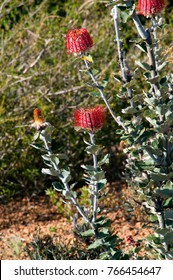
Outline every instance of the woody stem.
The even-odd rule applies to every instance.
[[[91,69],[87,60],[84,60],[85,65],[91,78],[91,79],[98,90],[100,94],[100,95],[109,111],[111,115],[116,122],[119,126],[123,127],[124,130],[128,130],[127,129],[122,121],[120,117],[116,117],[116,116],[111,108],[109,103],[105,95],[104,94],[102,87],[103,86],[100,86],[96,79],[96,78],[93,73]]]

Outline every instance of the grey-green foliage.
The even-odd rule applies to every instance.
[[[124,97],[129,101],[129,106],[123,109],[122,112],[124,115],[124,123],[126,127],[126,131],[122,133],[122,139],[128,142],[125,151],[127,155],[126,168],[126,174],[128,185],[132,187],[133,191],[137,193],[137,198],[145,207],[149,209],[155,232],[155,236],[150,239],[150,245],[156,250],[157,254],[160,258],[172,259],[173,251],[172,241],[173,231],[172,215],[173,203],[173,137],[172,139],[173,129],[172,115],[173,109],[173,85],[172,74],[168,65],[168,53],[166,56],[161,39],[166,26],[162,24],[156,18],[145,24],[148,26],[148,36],[145,40],[139,39],[134,41],[143,54],[138,61],[131,60],[136,63],[137,67],[132,80],[136,79],[137,73],[144,77],[141,80],[142,86],[137,88],[134,83],[127,83],[122,85]],[[132,94],[130,97],[128,89],[132,87]],[[128,9],[125,11],[131,16]],[[142,26],[139,28],[142,30]]]

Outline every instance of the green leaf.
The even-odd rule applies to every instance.
[[[59,182],[52,182],[52,184],[55,190],[59,191],[63,191],[64,190],[64,186]]]
[[[147,50],[145,42],[143,42],[139,44],[136,44],[137,47],[143,52],[147,53]]]
[[[40,139],[42,140],[46,139],[48,141],[46,142],[51,142],[52,134],[54,130],[54,127],[53,126],[49,124],[45,129],[40,132]]]
[[[173,231],[170,229],[158,229],[156,232],[160,235],[162,236],[163,240],[163,242],[166,242],[167,244],[171,244],[172,246],[173,242]]]
[[[135,64],[143,69],[147,71],[151,71],[151,65],[148,64],[144,62],[142,63],[139,61],[135,61]]]
[[[166,60],[165,62],[164,62],[160,65],[158,67],[158,71],[162,70],[167,64]]]
[[[168,125],[172,125],[173,123],[173,112],[169,112],[169,116],[168,114],[166,119],[168,124]],[[165,115],[166,115],[166,114],[165,113]]]
[[[44,155],[41,155],[42,158],[46,161],[50,161],[50,155],[48,154]]]
[[[156,195],[161,197],[164,198],[171,198],[169,197],[173,198],[173,190],[167,189],[157,189],[155,192]]]
[[[117,82],[122,83],[123,81],[121,76],[115,75],[114,74],[114,78]]]
[[[100,147],[97,145],[89,145],[91,146],[87,146],[85,150],[87,153],[92,154],[96,154],[99,150]]]
[[[52,162],[53,162],[56,164],[57,168],[60,162],[59,158],[57,156],[53,155],[50,156]]]
[[[82,163],[81,167],[86,170],[89,171],[97,171],[93,166],[89,165],[83,165]]]
[[[101,230],[99,232],[99,236],[100,238],[104,238],[104,240],[107,240],[108,237],[110,237],[109,227],[105,227],[101,228]]]
[[[110,259],[109,252],[102,252],[101,254],[100,252],[99,259],[104,260],[109,260]]]
[[[90,229],[86,231],[81,233],[81,235],[85,237],[92,236],[95,234],[94,230]]]
[[[91,70],[93,71],[92,72],[95,77],[99,72],[99,70],[95,68]]]
[[[104,179],[99,181],[97,185],[98,187],[98,191],[102,190],[105,185],[107,182],[106,178],[104,178]]]
[[[159,149],[155,149],[148,145],[144,146],[144,148],[149,155],[151,154],[154,155],[158,156],[162,156],[162,151]]]
[[[151,77],[151,76],[150,72],[146,72],[143,74],[147,82],[154,84],[156,84],[158,82],[159,78],[159,76]]]
[[[118,7],[120,11],[120,17],[123,23],[126,23],[128,19],[133,13],[135,9],[135,5],[134,4],[132,5],[129,7],[128,7],[125,5],[118,5]]]
[[[111,221],[108,219],[106,218],[108,217],[102,216],[95,221],[97,222],[95,222],[98,228],[109,227],[111,225]]]
[[[61,180],[65,183],[68,183],[71,179],[70,171],[69,167],[67,167],[63,169],[62,172],[63,179]]]
[[[163,237],[167,234],[170,233],[170,229],[165,229],[167,228],[161,229],[160,228],[156,230],[156,234],[157,233]]]
[[[103,159],[98,162],[98,166],[102,166],[104,164],[108,164],[109,162],[110,154],[106,154]]]
[[[145,99],[144,97],[144,101],[149,105],[152,107],[155,106],[155,99],[151,97],[150,98],[146,97]],[[156,116],[157,116],[155,112],[150,110],[145,110],[144,114],[145,118],[146,116],[150,117],[154,117],[153,118]]]
[[[121,11],[120,13],[120,17],[123,23],[126,23],[129,17],[130,16],[128,12],[124,11]]]
[[[96,239],[96,241],[87,247],[87,250],[96,249],[97,249],[103,246],[103,244],[102,240],[98,239]]]
[[[165,207],[172,207],[173,203],[173,198],[171,197],[169,198],[167,198],[163,205]]]
[[[56,154],[54,155],[60,159],[68,160],[68,155],[64,153],[58,153],[60,154]]]
[[[154,119],[149,118],[151,117],[146,117],[146,119],[153,127],[157,127],[157,121]]]
[[[137,112],[136,108],[129,106],[130,107],[126,107],[126,108],[121,110],[123,114],[135,114]]]
[[[59,171],[54,169],[52,169],[42,168],[42,173],[44,174],[51,175],[56,177],[59,176]]]
[[[109,79],[104,79],[101,84],[101,87],[104,89],[107,85],[109,81]]]
[[[106,5],[106,7],[109,6],[113,6],[111,5],[115,6],[115,0],[111,0],[113,1],[109,1]],[[116,5],[121,3],[122,5],[122,0],[116,0]]]
[[[173,178],[173,173],[169,174],[159,173],[150,173],[150,177],[155,181],[164,181],[170,179],[172,176]]]
[[[40,132],[36,132],[33,138],[33,142],[34,142],[39,138]]]
[[[165,252],[165,257],[169,260],[173,260],[173,252],[167,252],[166,254]]]
[[[171,209],[167,209],[165,212],[165,218],[168,220],[172,220],[173,222],[173,210]]]
[[[134,165],[140,169],[138,170],[147,170],[145,169],[149,170],[153,170],[153,167],[154,161],[151,159],[148,160],[138,161],[133,162],[136,164]]]
[[[94,177],[94,181],[95,180],[98,182],[105,178],[105,172],[103,171],[99,171],[101,172],[97,172],[93,177]]]
[[[29,145],[39,150],[42,150],[43,149],[43,145],[38,143],[39,144],[31,144]]]
[[[109,226],[105,227],[103,227],[100,232],[101,232],[105,234],[109,234],[110,237],[109,228]],[[109,220],[106,221],[108,222]],[[108,223],[107,223],[107,224],[108,224]]]

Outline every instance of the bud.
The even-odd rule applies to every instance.
[[[106,116],[105,109],[100,105],[93,108],[89,108],[85,109],[81,108],[82,109],[77,109],[74,113],[74,125],[77,130],[82,129],[86,130],[93,133],[97,132],[100,128],[101,129],[106,119]]]
[[[88,32],[85,28],[80,28],[82,29],[73,29],[68,32],[67,37],[67,51],[70,53],[77,53],[82,52],[93,46],[93,41]]]
[[[154,15],[161,12],[165,7],[166,5],[166,1],[164,0],[138,0],[137,8],[139,16],[140,15],[149,16]]]
[[[34,119],[33,124],[32,122],[31,127],[33,127],[37,130],[42,130],[47,124],[42,116],[41,111],[40,109],[36,108],[33,113]]]

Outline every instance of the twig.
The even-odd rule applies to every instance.
[[[95,181],[93,184],[93,213],[92,222],[95,223],[97,216],[97,212],[98,196],[98,183]],[[95,171],[97,171],[97,155],[95,154],[93,154],[93,166]],[[96,145],[95,144],[94,134],[93,133],[89,133],[90,139],[92,145]]]
[[[122,41],[120,35],[119,21],[118,14],[118,7],[115,5],[112,10],[112,15],[114,20],[114,24],[116,36],[117,45],[119,61],[121,72],[122,77],[123,81],[125,84],[126,85],[131,81],[132,77],[131,73],[130,75],[130,70],[128,66],[127,62],[125,58],[125,55],[122,49]],[[131,87],[126,87],[131,106],[133,109],[135,106],[135,105],[132,99],[133,95],[133,91]]]
[[[109,103],[105,95],[104,94],[102,87],[100,86],[95,77],[91,69],[87,60],[84,60],[85,64],[86,67],[92,80],[94,84],[98,90],[101,96],[101,97],[105,103],[107,108],[108,108],[109,111],[113,118],[117,123],[119,126],[123,127],[124,130],[127,131],[127,129],[122,121],[120,117],[116,117],[116,116],[111,108]]]
[[[29,69],[34,67],[40,59],[43,54],[45,51],[45,49],[42,49],[37,57],[28,67],[23,70],[24,75]]]
[[[49,95],[57,95],[66,94],[70,92],[75,92],[85,87],[82,85],[81,86],[71,87],[73,88],[66,89],[51,93],[50,91],[48,94]]]

